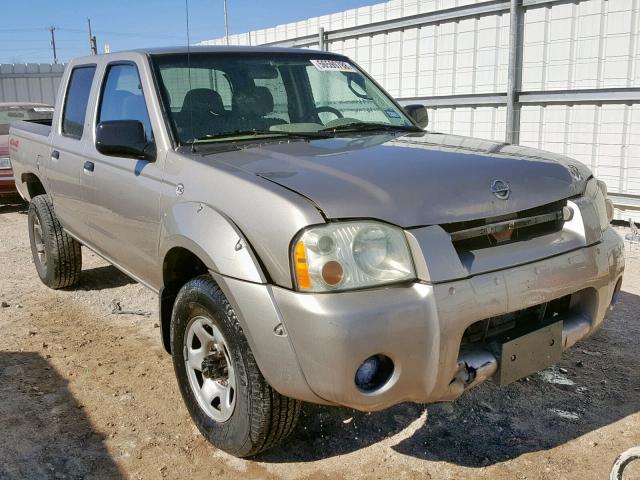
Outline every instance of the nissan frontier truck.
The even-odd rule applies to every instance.
[[[158,294],[161,341],[171,356],[183,400],[197,428],[214,446],[243,458],[279,444],[293,430],[303,402],[345,406],[364,411],[381,410],[402,402],[449,402],[487,379],[504,385],[559,362],[562,352],[598,329],[616,300],[624,270],[624,244],[609,225],[614,211],[605,186],[583,164],[564,156],[517,145],[428,131],[426,108],[420,105],[401,106],[346,56],[313,50],[258,47],[187,47],[132,51],[77,58],[65,70],[52,121],[14,123],[9,134],[10,158],[20,196],[29,201],[28,230],[36,272],[50,288],[71,288],[80,280],[83,245]]]

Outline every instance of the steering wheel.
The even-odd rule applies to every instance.
[[[320,107],[316,107],[316,113],[324,113],[322,112],[330,113],[336,115],[337,118],[343,118],[343,114],[340,111],[333,107],[329,106],[318,106]]]

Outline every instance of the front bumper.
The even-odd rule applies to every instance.
[[[465,330],[477,321],[513,312],[579,292],[563,322],[563,348],[568,348],[597,329],[605,318],[624,270],[624,246],[619,236],[610,228],[603,233],[602,242],[542,260],[461,280],[434,284],[421,283],[377,289],[327,294],[307,294],[267,285],[258,285],[216,276],[239,314],[258,364],[266,378],[280,393],[307,401],[342,405],[365,411],[379,410],[406,401],[425,403],[455,399],[468,387],[473,386],[492,374],[496,369],[486,370],[470,384],[459,383],[461,341]],[[376,354],[384,354],[393,360],[395,368],[390,380],[381,388],[372,393],[364,393],[354,384],[355,371],[365,359]]]

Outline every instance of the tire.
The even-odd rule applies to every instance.
[[[216,447],[238,457],[249,457],[273,447],[285,439],[296,425],[300,412],[301,402],[281,395],[270,387],[261,373],[244,335],[235,312],[218,286],[209,275],[202,275],[186,283],[179,292],[174,305],[171,322],[171,342],[174,368],[183,399],[194,423],[205,438]],[[205,391],[219,392],[219,397],[210,398]],[[202,366],[199,376],[196,368],[191,366],[189,356],[192,363]],[[209,389],[204,384],[211,386],[211,380],[218,385]],[[210,347],[209,338],[219,347]],[[208,368],[210,359],[215,368]],[[202,325],[205,333],[197,325]],[[201,335],[206,339],[199,341]]]
[[[28,225],[31,249],[34,263],[39,276],[43,283],[52,289],[58,289],[72,286],[78,282],[82,266],[81,245],[63,230],[55,214],[51,201],[47,195],[39,195],[31,199],[28,214]]]

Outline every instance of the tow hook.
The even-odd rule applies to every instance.
[[[461,352],[458,360],[458,368],[454,377],[450,383],[449,388],[452,399],[460,395],[465,391],[479,384],[492,377],[496,372],[498,368],[498,360],[493,354],[485,350],[479,349],[472,349]]]

